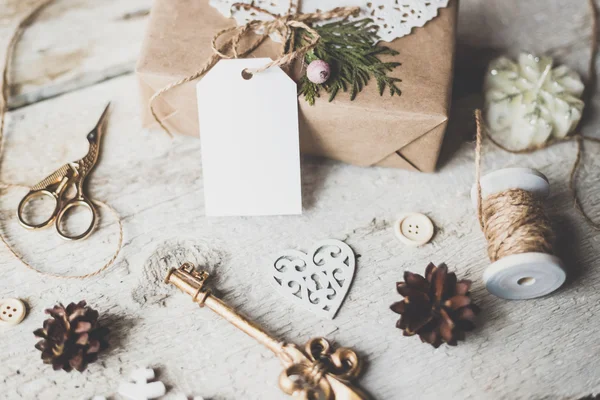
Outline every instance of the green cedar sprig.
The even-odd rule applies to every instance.
[[[390,96],[402,94],[396,83],[402,79],[386,75],[401,64],[397,62],[383,62],[377,57],[384,55],[398,56],[398,52],[385,46],[374,46],[377,39],[377,27],[370,18],[353,21],[344,20],[314,27],[321,37],[314,49],[306,54],[304,60],[307,65],[311,62],[318,59],[328,62],[331,69],[331,77],[325,84],[312,84],[304,74],[299,83],[299,95],[303,95],[309,104],[313,106],[322,88],[329,94],[329,101],[333,100],[341,89],[345,92],[350,91],[350,99],[354,100],[357,95],[367,84],[371,77],[375,78],[380,95],[382,96],[387,86]],[[295,48],[297,49],[306,44],[311,37],[310,33],[298,28],[295,32]]]

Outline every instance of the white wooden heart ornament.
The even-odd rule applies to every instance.
[[[317,243],[306,253],[296,250],[285,250],[276,255],[270,269],[270,280],[281,295],[291,301],[302,306],[321,317],[334,318],[349,290],[355,271],[355,256],[351,248],[343,242],[333,239],[329,239]]]

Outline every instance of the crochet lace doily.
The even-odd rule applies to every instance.
[[[305,13],[320,10],[325,11],[336,7],[353,6],[361,6],[361,15],[356,19],[371,18],[379,28],[378,33],[380,40],[390,42],[397,38],[410,34],[413,28],[423,26],[438,15],[438,10],[446,6],[450,0],[328,0],[302,0],[301,5],[301,12]],[[210,0],[210,4],[227,17],[234,17],[238,25],[244,25],[251,20],[265,20],[271,17],[259,14],[252,11],[231,9],[232,4],[241,0]],[[280,15],[287,13],[290,6],[290,0],[254,0],[254,5]],[[251,3],[251,0],[243,0],[246,3]]]

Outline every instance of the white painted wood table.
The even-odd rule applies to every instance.
[[[569,169],[575,155],[574,144],[565,144],[527,156],[514,156],[489,147],[485,162],[485,170],[518,165],[538,168],[551,179],[552,194],[546,204],[560,234],[560,253],[569,267],[569,281],[559,292],[542,299],[517,302],[500,300],[488,294],[480,280],[488,261],[468,193],[474,178],[472,134],[474,126],[468,116],[476,100],[482,69],[491,55],[523,48],[549,53],[584,73],[588,61],[590,21],[586,1],[512,0],[499,1],[463,0],[461,9],[454,119],[437,174],[421,174],[392,169],[360,168],[320,159],[303,158],[304,215],[295,217],[241,218],[204,218],[199,140],[141,130],[136,82],[132,72],[147,20],[151,0],[56,0],[24,35],[12,66],[11,103],[0,180],[31,185],[67,161],[78,159],[88,149],[84,137],[109,99],[113,104],[100,162],[89,183],[90,196],[113,205],[123,218],[125,239],[122,253],[114,266],[100,276],[82,281],[45,278],[25,269],[8,251],[0,248],[0,298],[15,297],[25,299],[31,312],[17,328],[0,327],[0,399],[83,399],[102,394],[114,398],[119,383],[136,367],[153,366],[170,389],[168,398],[178,393],[214,399],[282,399],[276,381],[281,368],[271,353],[207,310],[200,310],[187,297],[160,283],[164,272],[186,260],[208,266],[223,297],[280,338],[301,344],[311,337],[321,335],[358,350],[368,365],[360,383],[377,399],[576,399],[600,392],[600,292],[600,237],[574,211],[568,188]],[[446,263],[461,276],[474,280],[473,296],[483,309],[477,330],[456,348],[433,349],[414,338],[402,338],[388,305],[400,298],[394,290],[405,269],[422,272],[429,261]],[[336,320],[323,321],[287,303],[268,287],[265,277],[270,252],[290,247],[306,250],[314,241],[330,237],[345,240],[360,255],[355,282]],[[54,372],[40,361],[32,331],[42,325],[45,307],[83,299],[99,310],[112,329],[110,351],[84,373]],[[0,198],[1,225],[11,244],[30,262],[49,272],[88,273],[108,259],[118,240],[117,225],[110,214],[102,210],[100,229],[87,241],[65,245],[52,230],[32,233],[18,227],[13,213],[24,189],[9,189]],[[400,212],[413,210],[429,214],[438,228],[432,244],[416,249],[405,247],[395,239],[389,225]],[[583,203],[595,218],[600,218],[600,159],[597,145],[589,144],[581,173],[580,190]],[[0,41],[3,49],[15,19],[35,0],[0,0]],[[587,134],[598,135],[598,101],[583,129]]]

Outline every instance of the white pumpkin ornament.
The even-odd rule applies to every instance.
[[[486,75],[484,87],[485,93],[485,109],[484,116],[488,131],[494,140],[510,150],[522,150],[540,146],[552,139],[561,139],[574,131],[581,119],[584,103],[581,99],[584,90],[584,86],[578,74],[564,65],[555,67],[550,57],[539,57],[529,54],[521,54],[516,63],[505,57],[501,57],[491,62]]]

